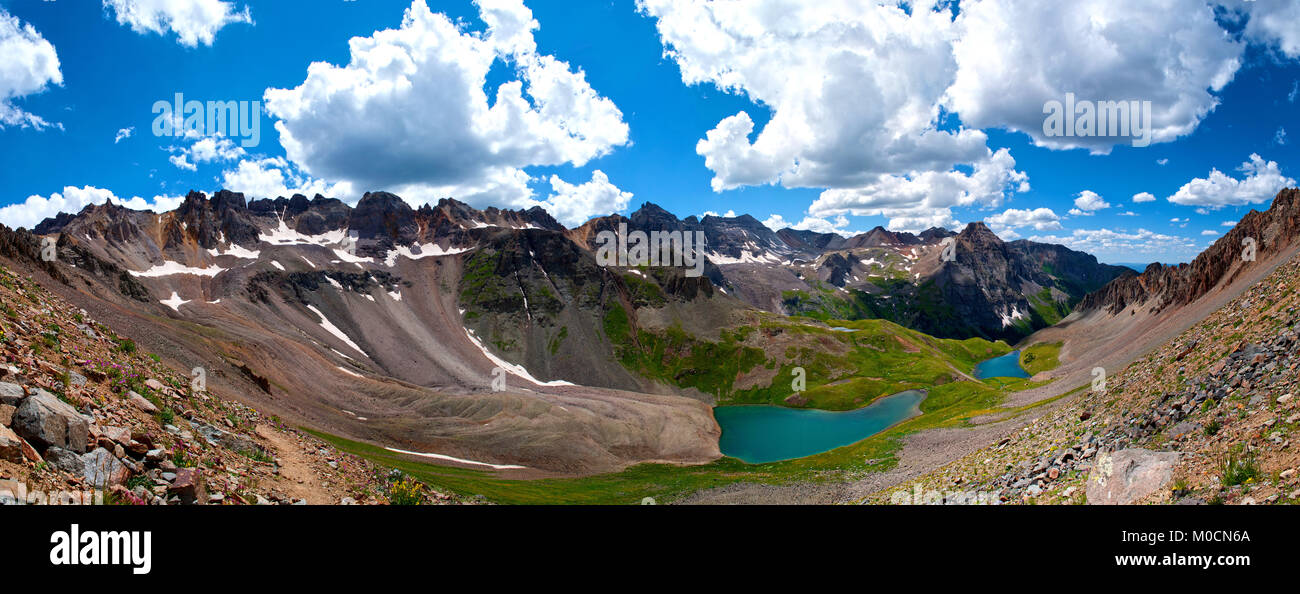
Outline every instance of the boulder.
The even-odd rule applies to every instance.
[[[124,484],[130,475],[128,469],[110,452],[103,448],[97,448],[81,457],[83,468],[82,475],[88,483],[96,487],[101,488]]]
[[[38,389],[34,394],[24,400],[15,413],[12,425],[14,432],[28,440],[34,445],[40,447],[58,447],[78,452],[85,452],[89,444],[89,423],[73,407],[46,391]]]
[[[6,382],[0,382],[0,403],[17,407],[26,396],[24,389],[20,385]]]
[[[1124,505],[1133,503],[1160,489],[1170,481],[1173,469],[1180,456],[1178,452],[1155,452],[1138,448],[1131,448],[1113,452],[1100,452],[1087,481],[1087,499],[1089,504],[1104,505]]]
[[[208,496],[202,470],[195,468],[180,468],[175,472],[175,476],[168,488],[169,493],[178,497],[183,504],[203,504],[208,502]]]
[[[16,411],[16,407],[8,404],[0,404],[0,426],[8,427],[12,424],[13,416]]]

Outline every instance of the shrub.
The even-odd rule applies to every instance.
[[[1259,475],[1259,471],[1255,455],[1249,452],[1242,453],[1230,451],[1221,458],[1219,465],[1221,484],[1228,487],[1245,484],[1254,480]]]
[[[423,485],[417,481],[410,477],[405,476],[390,484],[388,491],[387,498],[391,505],[420,505],[423,501]]]

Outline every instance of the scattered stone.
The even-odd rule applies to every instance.
[[[6,460],[16,463],[22,463],[26,458],[23,449],[23,439],[6,426],[0,426],[0,459]]]
[[[160,410],[150,401],[134,391],[128,391],[128,401],[147,414],[155,414]]]
[[[1168,434],[1171,439],[1176,439],[1201,431],[1202,427],[1199,423],[1185,422],[1180,423],[1172,428]]]
[[[83,476],[84,470],[84,464],[80,455],[65,449],[56,447],[49,447],[45,453],[45,459],[50,466],[76,476]]]

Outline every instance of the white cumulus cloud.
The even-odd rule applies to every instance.
[[[20,227],[32,228],[46,218],[53,217],[62,212],[77,213],[90,204],[101,204],[110,200],[119,205],[138,210],[151,210],[157,212],[162,212],[175,209],[181,204],[183,197],[156,196],[147,200],[137,196],[127,199],[118,198],[112,191],[91,186],[78,187],[68,186],[61,191],[53,193],[48,196],[31,195],[25,201],[0,208],[0,222],[15,228]]]
[[[1086,2],[1043,2],[1039,0],[976,0],[961,3],[961,14],[956,18],[957,37],[952,49],[957,63],[955,79],[946,96],[946,105],[960,114],[964,124],[976,128],[1006,128],[1026,133],[1040,146],[1061,149],[1081,147],[1096,153],[1108,153],[1114,145],[1131,143],[1133,138],[1047,136],[1043,129],[1047,101],[1065,101],[1068,92],[1085,101],[1151,101],[1151,142],[1167,142],[1191,133],[1220,100],[1215,94],[1231,81],[1239,67],[1243,44],[1233,41],[1216,22],[1214,11],[1204,0],[1094,0]]]
[[[1154,258],[1186,258],[1196,253],[1196,242],[1188,238],[1158,233],[1143,229],[1133,232],[1109,229],[1077,229],[1066,235],[1050,235],[1029,237],[1030,241],[1059,244],[1077,250],[1086,251],[1108,261],[1144,261]]]
[[[1093,211],[1109,208],[1111,205],[1095,192],[1088,190],[1081,191],[1074,201],[1076,209],[1090,213]]]
[[[824,190],[809,208],[809,214],[822,217],[841,214],[860,216],[884,216],[889,218],[889,229],[917,231],[935,227],[956,227],[958,223],[950,211],[953,207],[978,205],[998,206],[1009,191],[1029,191],[1028,176],[1015,169],[1015,162],[1005,147],[977,164],[970,174],[959,171],[935,171],[915,172],[905,175],[881,175],[875,182],[861,187]]]
[[[552,174],[549,181],[554,193],[545,200],[537,203],[562,224],[572,228],[580,225],[595,216],[603,216],[624,210],[633,196],[630,192],[623,191],[610,182],[606,174],[599,170],[594,170],[590,181],[582,184],[571,184]]]
[[[801,221],[793,223],[786,221],[780,214],[771,214],[762,224],[775,232],[785,228],[812,231],[820,233],[834,233],[846,237],[852,236],[856,233],[846,229],[851,222],[844,216],[836,216],[833,221],[823,217],[805,216]]]
[[[1049,208],[1042,207],[1033,209],[1008,209],[1000,213],[985,218],[985,222],[996,234],[1006,237],[1012,237],[1019,236],[1013,230],[1030,227],[1037,231],[1051,231],[1063,229],[1059,216]]]
[[[308,68],[305,80],[295,88],[266,90],[264,97],[289,159],[315,177],[349,183],[354,188],[386,189],[416,202],[451,196],[479,206],[489,203],[518,208],[535,202],[524,167],[572,164],[579,167],[628,142],[628,127],[616,105],[591,87],[582,71],[537,50],[533,33],[540,25],[520,0],[476,0],[486,31],[471,31],[466,24],[432,12],[424,0],[415,0],[406,11],[400,27],[349,40],[350,61],[342,66],[317,61]],[[495,87],[491,98],[484,88],[489,71],[498,63],[509,67],[516,77]]]
[[[169,147],[168,150],[174,153],[169,159],[172,164],[179,168],[195,172],[198,163],[211,162],[233,161],[246,156],[246,151],[229,138],[221,134],[201,135],[196,132],[187,133],[186,138],[193,141],[189,147]]]
[[[185,46],[212,45],[217,32],[227,25],[237,23],[253,23],[248,7],[237,8],[234,3],[222,0],[103,0],[104,11],[112,13],[119,24],[129,26],[134,32],[142,34],[151,33],[165,35],[170,32],[175,34],[179,43]]]
[[[267,198],[286,197],[296,194],[311,196],[319,194],[353,203],[360,198],[349,183],[329,183],[304,174],[286,160],[280,157],[257,159],[245,159],[238,162],[234,169],[223,171],[223,187],[232,191],[241,192],[255,198]]]
[[[1276,48],[1284,55],[1293,59],[1300,58],[1300,18],[1300,4],[1292,0],[1251,0],[1247,1],[1237,0],[1237,8],[1249,13],[1245,31],[1252,40]]]
[[[710,185],[716,191],[765,184],[829,189],[808,211],[817,218],[843,213],[880,214],[891,218],[891,228],[952,221],[950,205],[985,200],[996,203],[1007,187],[1017,190],[1025,179],[1022,173],[1006,169],[1015,159],[989,150],[985,133],[974,129],[940,129],[940,102],[957,69],[950,46],[955,33],[951,8],[921,1],[904,8],[895,3],[850,1],[786,2],[779,0],[727,2],[639,0],[640,11],[654,19],[667,56],[678,65],[684,84],[709,85],[747,98],[772,112],[760,131],[748,110],[721,119],[695,147],[714,176]],[[1005,182],[989,188],[991,181]]]
[[[0,7],[0,66],[0,129],[7,127],[33,128],[39,130],[52,126],[61,128],[60,124],[52,124],[39,116],[27,112],[15,105],[14,101],[25,96],[42,92],[50,85],[61,85],[63,81],[60,65],[54,46],[42,37],[32,25],[23,23]]]
[[[1296,180],[1283,175],[1277,162],[1265,160],[1257,154],[1251,154],[1248,160],[1237,169],[1245,175],[1240,180],[1213,168],[1206,178],[1195,178],[1184,185],[1167,200],[1176,204],[1216,209],[1226,206],[1237,206],[1270,202],[1282,188],[1296,186]]]
[[[1156,197],[1152,194],[1148,192],[1141,192],[1132,196],[1132,202],[1139,203],[1152,202],[1156,200]]]

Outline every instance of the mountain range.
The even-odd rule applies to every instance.
[[[1061,375],[1079,371],[1087,356],[1138,318],[1184,309],[1209,287],[1260,274],[1232,263],[1232,242],[1251,232],[1260,238],[1260,262],[1276,259],[1295,232],[1295,193],[1283,193],[1270,213],[1255,213],[1193,264],[1172,268],[1154,265],[1141,275],[1062,246],[1000,239],[982,223],[910,234],[877,228],[853,237],[766,227],[752,216],[680,218],[650,203],[627,216],[598,217],[569,230],[540,208],[522,210],[476,209],[450,198],[414,209],[390,192],[368,192],[355,206],[320,196],[252,200],[224,189],[210,196],[192,191],[176,210],[157,214],[108,203],[47,219],[30,232],[0,227],[0,254],[19,263],[60,295],[184,369],[203,367],[214,387],[320,430],[413,451],[436,451],[480,467],[527,468],[526,473],[591,474],[648,461],[694,464],[718,459],[718,428],[710,406],[723,401],[852,408],[890,390],[969,379],[952,350],[929,337],[1063,343]],[[933,358],[924,382],[897,384],[819,355],[831,342],[804,330],[828,320],[884,320],[898,325],[882,329],[892,347]],[[699,278],[673,267],[601,266],[594,255],[599,233],[619,230],[703,232],[707,261]],[[795,366],[821,366],[807,397],[791,394],[781,378]],[[54,262],[40,258],[40,237],[58,237]],[[842,400],[843,383],[853,379],[872,394]]]

